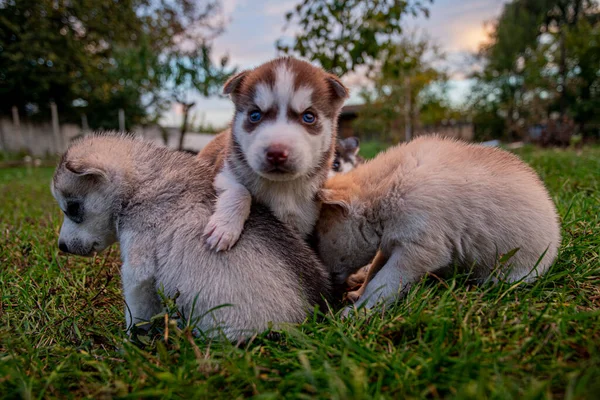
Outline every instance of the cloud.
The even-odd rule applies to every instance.
[[[282,3],[259,1],[252,2],[237,0],[228,0],[235,3],[231,17],[231,22],[224,34],[216,39],[214,43],[214,51],[215,58],[228,54],[232,63],[246,69],[255,66],[276,56],[275,41],[283,35],[284,18],[282,13],[275,13],[277,7],[283,7]],[[230,9],[233,4],[229,4]]]
[[[446,52],[466,51],[476,51],[481,43],[487,41],[487,32],[484,26],[485,22],[497,18],[507,0],[470,0],[459,2],[455,0],[441,0],[435,2],[430,8],[430,19],[422,17],[407,19],[407,27],[415,27],[424,30],[442,46]]]
[[[237,7],[246,4],[247,0],[221,0],[221,5],[223,13],[225,16],[230,17],[235,11]]]
[[[293,10],[300,1],[298,0],[280,1],[282,0],[271,0],[273,1],[268,1],[264,8],[264,12],[268,15],[274,15],[280,17],[283,21],[283,16],[288,12]]]
[[[497,18],[507,0],[436,0],[430,7],[431,17],[406,18],[406,32],[418,27],[420,31],[426,31],[448,54],[448,64],[453,80],[450,94],[453,100],[459,102],[468,91],[469,85],[465,78],[471,64],[469,57],[487,37],[484,22]],[[215,40],[213,53],[216,60],[227,53],[233,65],[243,68],[252,68],[276,56],[275,41],[282,36],[290,37],[297,28],[292,26],[284,33],[285,13],[292,10],[301,0],[222,0],[223,12],[229,23],[224,34]],[[197,105],[194,109],[196,113],[204,113],[206,121],[216,125],[222,125],[228,122],[231,117],[233,109],[229,100],[221,98],[202,98],[198,95]],[[360,71],[344,77],[344,82],[352,88],[350,102],[356,102],[359,87],[369,83]],[[171,109],[165,116],[164,121],[168,121],[170,126],[180,124],[181,116]],[[461,81],[465,83],[455,83]]]

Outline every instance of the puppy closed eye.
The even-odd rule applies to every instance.
[[[70,201],[68,202],[67,203],[67,208],[64,212],[65,215],[71,220],[76,223],[81,223],[83,220],[83,208],[81,203],[79,202],[74,201]]]

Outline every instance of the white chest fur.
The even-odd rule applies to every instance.
[[[314,194],[316,191],[314,183],[300,182],[293,181],[289,182],[270,182],[262,179],[250,190],[256,200],[269,207],[276,217],[298,232],[304,237],[311,233],[317,220],[319,212],[317,204],[314,200]]]

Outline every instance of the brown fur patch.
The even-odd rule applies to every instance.
[[[227,129],[221,132],[202,149],[198,154],[198,159],[206,161],[210,165],[214,166],[214,171],[218,171],[222,168],[227,152],[227,148],[229,147],[231,140],[231,129]]]
[[[348,92],[338,78],[307,62],[288,57],[273,60],[262,65],[253,70],[248,71],[233,89],[231,93],[237,112],[246,110],[253,105],[257,85],[264,84],[271,88],[275,86],[276,72],[281,65],[285,65],[295,74],[294,88],[298,89],[304,85],[313,89],[312,97],[313,107],[321,111],[328,118],[334,118],[339,110],[341,104],[348,96]],[[340,96],[343,92],[346,96]]]

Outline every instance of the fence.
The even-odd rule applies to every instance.
[[[21,121],[15,108],[12,117],[0,117],[0,151],[16,153],[22,152],[37,156],[45,156],[64,152],[72,139],[89,132],[74,124],[59,124],[57,114],[53,111],[53,122],[36,123],[25,121]],[[180,134],[179,128],[162,128],[156,125],[134,127],[131,132],[137,134],[148,140],[165,145],[163,132],[166,133],[167,141],[166,145],[173,148],[177,147]],[[185,133],[184,148],[198,151],[208,143],[214,136],[209,134]],[[119,113],[119,119],[124,127],[124,113]]]

